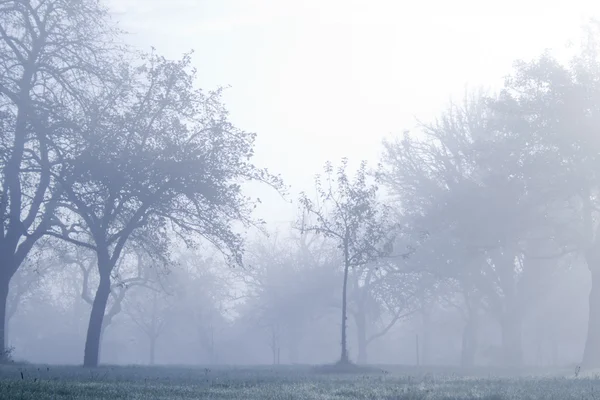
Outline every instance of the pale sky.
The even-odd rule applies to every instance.
[[[232,119],[239,128],[258,133],[255,163],[281,174],[291,189],[290,198],[295,204],[288,204],[271,192],[252,188],[249,194],[262,196],[263,206],[257,213],[274,227],[282,228],[296,216],[296,200],[300,191],[314,192],[313,180],[327,159],[337,163],[344,155],[357,162],[365,158],[375,167],[383,137],[415,127],[415,117],[426,120],[436,116],[451,97],[460,98],[466,86],[498,87],[516,59],[534,57],[546,48],[563,48],[569,38],[577,40],[581,26],[589,17],[600,16],[600,1],[495,1],[316,0],[111,0],[111,6],[122,27],[130,32],[131,43],[144,49],[153,46],[168,57],[177,58],[192,48],[200,77],[199,85],[208,89],[230,84],[225,97]]]

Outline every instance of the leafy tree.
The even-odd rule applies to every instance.
[[[576,250],[582,255],[590,271],[592,286],[589,299],[589,317],[587,339],[582,364],[587,367],[600,367],[600,271],[600,229],[597,222],[598,218],[600,181],[598,174],[600,167],[600,148],[597,131],[600,120],[600,88],[599,27],[597,22],[589,25],[579,50],[566,66],[546,53],[530,62],[520,62],[508,82],[497,105],[500,111],[508,115],[507,124],[515,137],[520,137],[525,151],[529,153],[530,166],[529,183],[530,190],[543,200],[549,219],[555,227],[555,246],[560,249],[554,253],[564,254]]]
[[[542,158],[535,154],[527,128],[515,124],[520,120],[495,98],[477,92],[466,97],[463,104],[451,104],[438,120],[422,127],[424,135],[419,139],[406,133],[403,138],[385,142],[385,155],[381,174],[388,187],[396,196],[411,229],[428,232],[427,245],[422,246],[411,262],[418,268],[434,272],[442,279],[459,279],[469,315],[465,322],[465,338],[470,337],[473,343],[478,310],[483,306],[499,322],[502,332],[504,362],[508,364],[521,364],[521,325],[527,303],[523,299],[531,289],[530,273],[542,259],[560,257],[563,252],[548,249],[556,248],[560,229],[548,215],[555,215],[555,209],[549,206],[539,186],[533,186],[542,168]],[[465,355],[465,364],[473,355],[473,347]]]
[[[349,270],[354,267],[361,266],[392,254],[393,246],[399,227],[392,219],[390,209],[379,202],[377,197],[378,187],[374,184],[370,184],[367,180],[366,162],[362,162],[354,178],[349,177],[347,173],[348,159],[343,159],[340,167],[334,172],[333,166],[328,162],[324,167],[325,177],[324,182],[320,175],[315,180],[318,201],[313,201],[303,192],[300,197],[300,203],[304,210],[301,225],[302,232],[313,232],[332,240],[342,255],[343,265],[341,343],[340,363],[345,364],[350,362],[347,346],[347,299]]]
[[[84,366],[97,366],[101,332],[106,305],[111,292],[111,274],[129,242],[149,237],[166,252],[171,238],[177,237],[192,245],[202,238],[213,244],[233,263],[242,264],[243,242],[242,235],[233,231],[233,223],[256,224],[250,215],[256,203],[242,195],[240,182],[256,179],[281,189],[280,180],[250,163],[255,135],[235,128],[227,119],[227,112],[220,100],[220,91],[205,93],[194,88],[195,72],[190,66],[190,56],[174,62],[152,54],[143,59],[143,64],[135,68],[125,65],[121,67],[122,77],[119,85],[108,85],[94,104],[86,130],[82,133],[79,156],[68,164],[68,178],[58,180],[65,193],[59,204],[60,218],[51,234],[95,252],[99,275],[99,284],[93,301],[85,347]]]
[[[5,343],[4,330],[7,297],[10,280],[35,244],[48,229],[60,189],[52,175],[62,174],[61,159],[70,146],[69,140],[78,129],[86,99],[99,82],[111,78],[107,65],[111,63],[110,55],[115,47],[113,37],[116,31],[108,21],[108,11],[95,0],[5,0],[0,3],[0,136],[0,215],[2,226],[0,233],[0,347]]]

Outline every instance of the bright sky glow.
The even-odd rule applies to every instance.
[[[281,174],[291,187],[290,199],[295,200],[300,190],[313,190],[313,178],[326,160],[338,161],[344,155],[355,161],[366,159],[375,167],[383,137],[414,127],[416,118],[426,120],[436,116],[451,96],[459,99],[467,86],[498,87],[516,59],[534,57],[546,48],[562,49],[569,39],[578,39],[580,26],[593,16],[600,16],[600,1],[514,1],[462,0],[458,1],[344,0],[111,0],[115,16],[130,33],[130,42],[145,49],[155,46],[159,52],[174,58],[191,49],[201,77],[199,84],[206,88],[230,84],[226,99],[233,121],[242,129],[258,132],[257,163]],[[275,227],[294,218],[297,204],[285,204],[278,196],[253,187],[250,194],[262,196],[265,205],[258,213]]]

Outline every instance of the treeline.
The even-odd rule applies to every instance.
[[[223,350],[240,356],[242,339],[259,337],[248,328],[261,330],[275,364],[284,359],[297,363],[304,348],[317,348],[317,336],[327,335],[336,344],[341,329],[340,363],[367,363],[369,347],[418,315],[423,322],[422,344],[432,335],[432,320],[444,313],[460,324],[460,364],[472,367],[480,354],[483,320],[492,320],[500,334],[500,351],[494,362],[512,366],[523,365],[523,327],[546,304],[570,304],[560,297],[556,284],[584,264],[591,275],[588,330],[582,362],[587,368],[600,365],[600,174],[600,67],[597,25],[590,24],[578,51],[565,65],[546,53],[529,62],[519,62],[499,93],[472,92],[417,131],[385,139],[380,164],[373,169],[363,162],[354,174],[345,159],[337,168],[328,163],[316,182],[316,195],[301,194],[298,217],[289,230],[245,245],[237,225],[260,226],[251,214],[256,202],[244,196],[240,184],[253,179],[284,192],[282,180],[251,163],[255,135],[232,126],[219,91],[207,92],[196,89],[190,54],[176,61],[126,48],[103,6],[95,0],[8,0],[0,4],[0,120],[1,126],[0,157],[2,232],[0,239],[0,344],[8,357],[6,322],[23,306],[32,318],[44,318],[32,305],[54,304],[65,315],[79,307],[71,324],[80,330],[81,304],[87,304],[84,366],[97,366],[103,336],[122,317],[147,336],[152,364],[158,339],[174,343],[180,338],[196,337],[208,363],[222,362]],[[207,243],[236,268],[228,269],[207,253]],[[544,329],[557,333],[562,316]]]

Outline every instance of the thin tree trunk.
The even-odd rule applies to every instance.
[[[210,356],[211,364],[214,365],[216,364],[216,353],[214,335],[214,328],[212,325],[210,331],[211,335],[210,344]]]
[[[589,297],[589,313],[587,337],[583,356],[582,365],[587,368],[596,368],[600,367],[600,265],[597,261],[597,257],[593,257],[587,256],[587,261],[591,276],[591,287]]]
[[[558,355],[559,357],[558,350],[558,343],[554,334],[551,340],[551,351],[552,363],[551,365],[555,367],[558,366]]]
[[[505,315],[501,324],[502,332],[502,341],[503,363],[506,366],[521,366],[523,361],[522,348],[522,328],[520,316],[514,313],[510,315]]]
[[[427,366],[430,362],[429,356],[430,352],[430,333],[431,323],[430,312],[427,308],[425,305],[422,310],[422,364]]]
[[[7,345],[8,341],[7,328],[7,317],[6,313],[9,290],[10,278],[6,275],[0,274],[0,340],[0,362],[6,361],[8,356],[9,356],[8,351],[9,349]],[[2,272],[6,272],[4,269]]]
[[[341,343],[341,352],[340,363],[349,363],[349,359],[347,347],[347,334],[346,330],[347,310],[347,285],[349,269],[349,260],[347,245],[346,243],[345,252],[345,259],[344,278],[343,282],[342,305],[342,310]]]
[[[289,360],[291,364],[297,364],[299,355],[299,343],[301,335],[301,331],[297,325],[295,328],[291,329],[288,333],[289,340],[288,341],[288,352]]]
[[[462,338],[461,365],[463,367],[470,367],[474,366],[475,362],[475,355],[477,351],[478,344],[477,331],[477,317],[473,315],[470,315],[464,328]]]
[[[155,356],[156,340],[156,336],[154,335],[150,335],[150,346],[149,361],[149,365],[154,365],[155,363]]]
[[[87,333],[84,356],[84,367],[97,367],[99,358],[100,346],[104,316],[110,292],[110,275],[102,272],[100,276],[100,281],[94,300],[92,307]]]
[[[154,365],[155,357],[155,351],[157,336],[158,335],[157,330],[157,293],[154,291],[152,301],[152,317],[150,330],[149,334],[150,344],[150,365]]]
[[[364,311],[361,306],[359,309],[355,316],[356,325],[357,331],[357,335],[358,353],[357,360],[358,364],[367,364],[368,359],[367,350],[368,343],[367,343],[366,320]]]
[[[271,348],[272,350],[272,361],[273,365],[277,365],[277,359],[278,341],[276,335],[275,328],[272,328]]]

